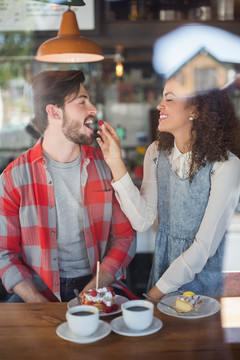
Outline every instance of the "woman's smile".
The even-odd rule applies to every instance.
[[[159,120],[159,122],[161,122],[166,119],[168,118],[168,116],[162,113],[160,113]]]

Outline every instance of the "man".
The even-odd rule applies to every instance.
[[[96,263],[100,260],[99,287],[108,286],[124,275],[124,271],[134,256],[136,246],[135,233],[116,200],[111,185],[111,173],[103,158],[100,150],[88,145],[93,143],[93,130],[90,126],[98,110],[90,102],[88,94],[83,85],[85,75],[80,71],[45,71],[35,76],[32,83],[33,91],[34,124],[42,135],[34,147],[21,155],[6,168],[0,178],[0,275],[7,290],[14,293],[10,300],[12,302],[22,301],[26,302],[67,301],[75,297],[72,289],[77,288],[79,292],[96,286]]]

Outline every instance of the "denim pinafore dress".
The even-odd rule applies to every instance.
[[[148,286],[148,290],[152,288],[168,268],[174,260],[192,244],[200,226],[208,202],[211,185],[211,173],[213,165],[207,162],[205,167],[201,167],[196,173],[191,184],[189,182],[189,178],[180,178],[173,172],[172,167],[167,156],[164,152],[160,152],[158,159],[158,230],[156,235],[154,259]],[[179,290],[188,291],[192,291],[198,294],[217,297],[222,295],[223,280],[222,277],[222,265],[224,246],[224,237],[214,256],[210,257],[201,272],[195,275],[193,281],[183,285]],[[176,272],[176,281],[178,275]]]

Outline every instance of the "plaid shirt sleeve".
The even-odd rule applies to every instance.
[[[54,268],[52,259],[56,257],[57,246],[56,245],[56,223],[54,215],[54,193],[52,184],[47,177],[44,167],[44,160],[42,156],[42,150],[40,140],[34,147],[21,155],[8,166],[0,176],[0,276],[6,289],[10,292],[15,285],[24,279],[39,276],[43,281],[42,289],[49,287],[54,293],[58,293],[59,289],[59,274],[58,269]]]
[[[113,198],[113,212],[111,228],[110,237],[111,248],[104,259],[102,266],[102,268],[110,272],[114,275],[116,279],[120,279],[124,275],[125,277],[125,270],[133,258],[136,252],[136,231],[132,228],[130,223],[120,208],[120,206],[115,196]]]
[[[19,215],[19,194],[14,185],[11,169],[3,173],[0,178],[0,274],[4,284],[8,290],[11,290],[13,286],[25,278],[31,278],[32,276],[28,270],[23,264],[21,260],[21,235]]]

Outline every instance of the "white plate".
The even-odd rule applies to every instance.
[[[220,304],[216,299],[209,297],[201,295],[202,301],[203,299],[203,304],[197,308],[197,309],[183,315],[175,313],[174,310],[162,304],[158,303],[157,306],[158,310],[163,313],[172,316],[180,318],[192,319],[201,318],[205,317],[210,316],[216,313],[220,310]],[[174,296],[167,296],[163,298],[162,299],[165,303],[171,306],[174,306],[177,297],[176,295]]]
[[[73,334],[70,330],[67,322],[65,322],[58,326],[56,330],[57,335],[62,338],[69,341],[77,343],[84,344],[95,342],[105,337],[111,332],[111,328],[109,324],[104,321],[100,320],[99,322],[99,326],[96,332],[90,336],[84,337],[79,337]]]
[[[118,310],[114,311],[110,313],[100,313],[100,316],[103,317],[113,315],[120,313],[121,313],[121,304],[129,300],[128,299],[128,298],[118,295],[115,295],[114,300],[115,303],[119,306]],[[70,301],[69,301],[67,305],[68,309],[79,305],[77,299],[78,298],[75,298]]]
[[[153,320],[151,325],[146,329],[138,331],[137,330],[133,330],[128,327],[125,324],[122,316],[116,318],[111,321],[111,327],[112,331],[121,335],[130,336],[143,336],[152,334],[158,331],[162,328],[163,324],[161,320],[153,316]]]

